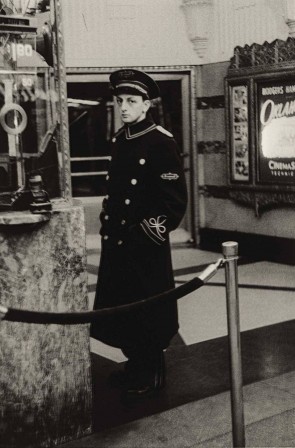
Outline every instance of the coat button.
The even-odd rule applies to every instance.
[[[142,159],[139,160],[139,164],[142,165],[144,165],[146,162],[146,160],[142,158]]]
[[[136,185],[137,183],[137,179],[132,179],[131,182],[132,185]]]
[[[126,224],[126,220],[123,219],[121,222],[121,225],[125,225]]]
[[[125,202],[126,205],[129,205],[131,201],[129,200],[131,199],[126,199]]]
[[[106,194],[105,199],[109,199],[109,195],[107,195]]]
[[[108,179],[110,178],[108,174],[106,177],[106,180],[110,180]]]
[[[108,235],[104,235],[103,239],[104,237],[104,240],[106,240],[110,237]]]
[[[107,220],[109,220],[109,215],[105,215],[104,219]]]
[[[123,243],[122,239],[121,241],[120,239],[117,244],[120,245],[124,244]]]

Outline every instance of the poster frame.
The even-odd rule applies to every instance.
[[[295,75],[288,74],[290,75],[275,76],[260,78],[255,81],[254,88],[255,110],[255,145],[256,149],[255,154],[255,160],[256,171],[255,176],[257,185],[273,185],[279,188],[290,188],[295,190],[295,169],[293,170],[280,169],[276,168],[273,171],[274,175],[272,176],[266,172],[262,155],[262,132],[260,115],[263,104],[261,104],[260,87],[263,88],[270,89],[274,88],[282,93],[266,95],[266,101],[270,102],[271,101],[274,107],[278,104],[277,101],[281,101],[282,108],[289,98],[292,98],[295,106]],[[281,159],[273,157],[270,161],[275,165],[281,163],[290,164],[292,161],[295,165],[295,154],[291,162],[291,158]],[[286,94],[286,87],[291,85],[294,86],[294,92]],[[295,152],[295,144],[294,146],[294,154]],[[279,96],[280,100],[277,99]]]
[[[286,198],[282,194],[289,193],[295,193],[295,183],[264,182],[259,176],[258,143],[258,112],[259,108],[257,95],[258,91],[258,85],[261,83],[268,83],[280,81],[287,83],[294,79],[294,86],[295,84],[294,67],[289,67],[283,70],[278,68],[268,71],[251,71],[225,77],[225,112],[226,128],[227,158],[227,184],[231,191],[239,190],[244,195],[247,191],[255,193],[268,192],[272,192],[279,193],[283,203]],[[233,139],[232,132],[233,119],[232,108],[232,87],[243,84],[248,85],[248,114],[249,156],[249,181],[247,182],[235,179],[232,174]]]
[[[251,146],[251,138],[249,122],[251,116],[249,108],[250,104],[250,84],[248,79],[239,79],[228,84],[228,101],[227,105],[228,117],[227,123],[229,142],[228,172],[230,182],[236,184],[250,184],[252,181],[252,166],[250,146]],[[245,100],[244,104],[236,98],[236,94],[240,92],[243,93]],[[244,115],[243,119],[237,119],[236,110],[243,111]],[[239,173],[237,170],[237,163],[243,169],[240,165],[244,163],[244,171]],[[240,151],[246,152],[246,154],[240,155]],[[237,131],[238,128],[243,131],[240,136],[240,131]],[[247,169],[246,163],[248,166],[248,172]],[[246,151],[245,150],[245,146],[247,146]]]

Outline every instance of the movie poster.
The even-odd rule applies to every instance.
[[[258,147],[258,168],[259,182],[264,183],[289,184],[295,184],[295,79],[286,81],[278,81],[258,84]]]
[[[240,181],[245,182],[249,181],[249,148],[248,127],[248,104],[247,87],[243,85],[232,87],[232,165],[232,176],[234,181]]]

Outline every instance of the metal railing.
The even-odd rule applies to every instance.
[[[79,162],[98,161],[109,161],[111,160],[111,156],[94,156],[92,157],[71,157],[70,160],[72,162]],[[99,171],[71,172],[71,177],[96,176],[106,176],[109,172],[105,170],[99,170]]]

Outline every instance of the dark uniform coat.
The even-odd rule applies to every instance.
[[[174,284],[169,239],[169,232],[178,226],[184,215],[187,202],[187,193],[184,175],[176,143],[172,135],[148,118],[131,126],[125,126],[118,131],[113,140],[112,158],[107,179],[107,195],[103,203],[103,210],[101,214],[101,223],[102,249],[94,308],[111,307],[136,301],[155,295],[173,288]],[[106,319],[103,324],[93,324],[90,335],[112,346],[123,348],[138,344],[152,343],[163,348],[167,347],[171,338],[178,331],[177,302],[156,303],[157,305]]]

